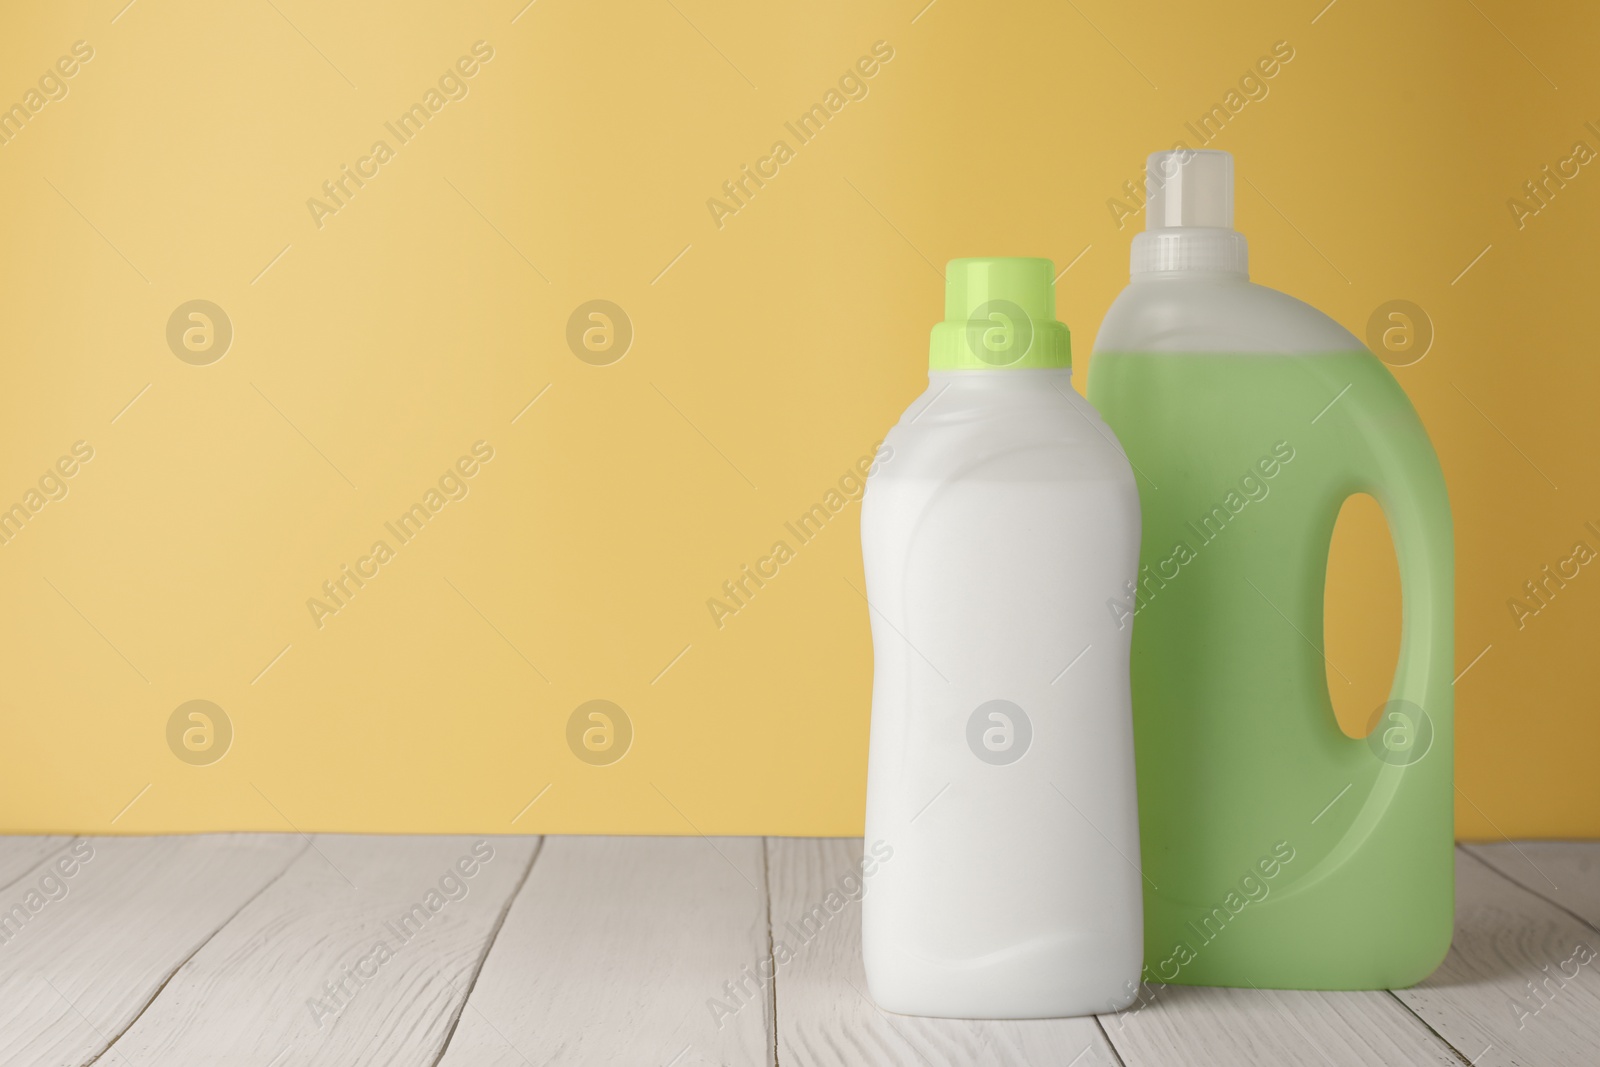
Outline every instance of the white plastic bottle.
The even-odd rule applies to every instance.
[[[869,479],[862,510],[863,551],[875,660],[865,844],[880,859],[862,904],[863,951],[869,989],[881,1008],[905,1014],[966,1018],[1037,1018],[1104,1012],[1127,1006],[1137,991],[1142,960],[1142,900],[1129,686],[1130,629],[1119,630],[1104,606],[1135,580],[1141,513],[1132,470],[1109,428],[1071,385],[1069,336],[1054,316],[1053,265],[1045,259],[966,259],[947,266],[946,321],[933,328],[929,387],[886,438],[893,456]]]

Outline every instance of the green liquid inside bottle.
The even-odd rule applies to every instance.
[[[1443,481],[1434,453],[1408,400],[1384,365],[1365,350],[1314,355],[1097,353],[1089,391],[1138,473],[1144,524],[1140,576],[1135,593],[1107,609],[1133,626],[1132,684],[1145,899],[1146,977],[1187,984],[1336,989],[1400,987],[1421,980],[1443,959],[1451,937],[1453,876],[1450,519]],[[1322,635],[1326,562],[1342,501],[1362,491],[1376,497],[1389,520],[1400,563],[1405,632],[1392,694],[1365,740],[1341,732],[1330,701]]]

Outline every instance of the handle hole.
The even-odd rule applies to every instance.
[[[1324,599],[1324,642],[1329,690],[1340,731],[1353,738],[1365,738],[1378,723],[1379,714],[1388,700],[1398,658],[1401,629],[1401,590],[1398,564],[1389,527],[1378,501],[1368,494],[1356,494],[1345,499],[1335,524],[1328,563]]]

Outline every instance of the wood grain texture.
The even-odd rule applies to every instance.
[[[1116,1064],[1117,1059],[1095,1019],[976,1021],[913,1018],[883,1012],[869,1000],[861,959],[859,898],[848,903],[822,923],[801,921],[821,906],[826,916],[830,892],[835,902],[849,899],[862,855],[861,839],[773,839],[768,841],[774,938],[783,940],[794,956],[777,971],[778,1062],[786,1067],[858,1067],[863,1064],[915,1067],[972,1067],[979,1065],[1051,1065],[1081,1067]],[[870,878],[864,881],[865,892],[871,892]]]
[[[771,1064],[768,999],[759,996],[715,1022],[706,1003],[768,956],[764,846],[759,838],[628,838],[560,837],[549,839],[490,952],[440,1067],[624,1064],[628,1067]]]
[[[1443,965],[1424,983],[1395,995],[1478,1067],[1556,1064],[1589,1064],[1600,1062],[1600,937],[1593,928],[1509,879],[1479,859],[1458,848],[1456,921],[1452,948]]]
[[[6,888],[72,842],[74,838],[62,836],[21,836],[17,837],[0,837],[0,892]]]
[[[504,1064],[812,1065],[1229,1065],[1600,1064],[1600,843],[1519,842],[1459,849],[1455,943],[1440,971],[1416,988],[1394,992],[1326,993],[1149,986],[1135,1009],[1098,1019],[1002,1022],[919,1019],[882,1013],[868,1000],[861,964],[856,882],[860,840],[645,838],[508,838],[392,838],[219,835],[182,838],[0,838],[0,1063],[6,1067],[126,1065],[493,1067]],[[782,943],[781,964],[768,982],[771,946]]]
[[[1600,931],[1600,842],[1542,841],[1463,846],[1464,850],[1536,894],[1566,909]]]
[[[1461,1065],[1461,1059],[1387,992],[1313,992],[1154,985],[1142,989],[1142,1000],[1125,1012],[1101,1020],[1127,1067],[1209,1067],[1220,1064],[1272,1067],[1372,1067],[1376,1064]]]
[[[305,846],[299,838],[276,835],[211,835],[179,838],[88,838],[59,849],[0,892],[0,1062],[9,1067],[81,1065],[90,1062],[132,1021],[179,966],[287,866]]]
[[[304,1064],[381,1064],[387,1067],[429,1067],[436,1061],[494,934],[538,847],[538,838],[402,837],[317,837],[287,872],[247,905],[180,970],[101,1062],[109,1067],[227,1064],[231,1067],[293,1067]]]

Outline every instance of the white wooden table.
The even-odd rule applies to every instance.
[[[883,1014],[868,1001],[859,958],[859,907],[844,898],[861,842],[782,838],[386,837],[223,835],[151,838],[0,837],[0,1064],[279,1067],[299,1064],[472,1067],[560,1064],[695,1065],[1157,1065],[1600,1064],[1600,843],[1516,843],[1459,848],[1456,938],[1448,960],[1426,984],[1404,991],[1336,994],[1150,986],[1133,1010],[1096,1018],[1012,1023],[929,1020]],[[769,953],[780,940],[791,950],[773,981]]]

